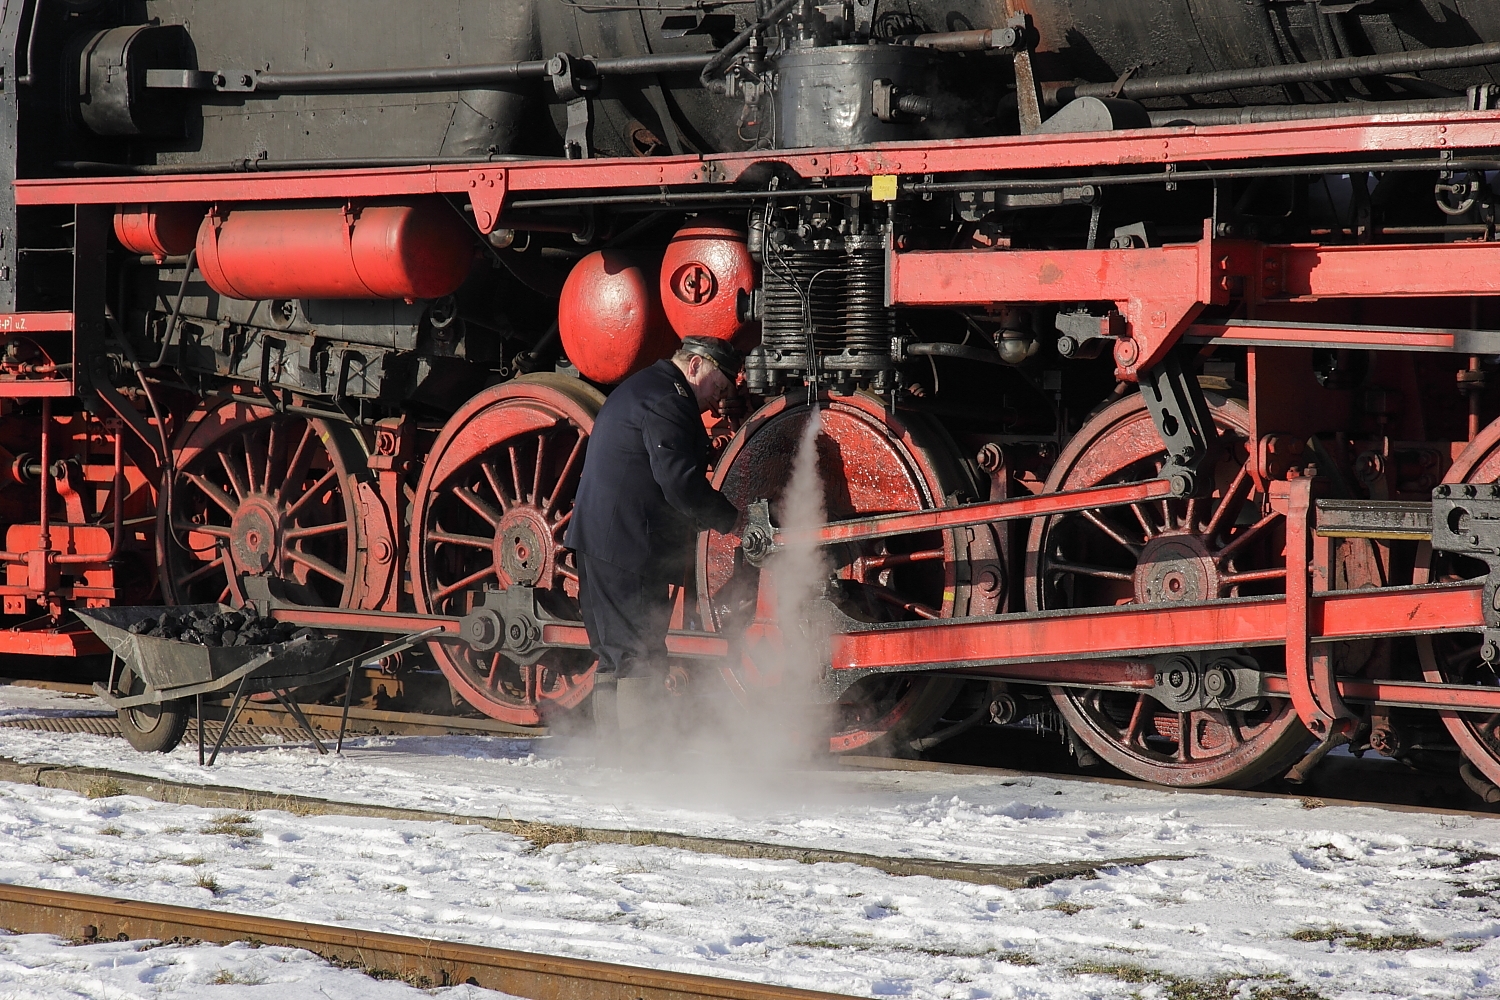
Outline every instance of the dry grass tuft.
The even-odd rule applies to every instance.
[[[1075,975],[1106,975],[1132,985],[1150,985],[1159,987],[1165,1000],[1324,1000],[1321,994],[1311,988],[1297,984],[1281,976],[1257,978],[1223,976],[1208,980],[1191,979],[1149,969],[1135,964],[1087,962],[1068,968]]]
[[[223,835],[248,839],[260,836],[260,830],[253,825],[252,817],[242,813],[228,813],[217,817],[207,825],[200,830],[201,833],[211,835]]]
[[[1299,942],[1325,942],[1363,951],[1407,951],[1438,947],[1443,942],[1412,934],[1396,934],[1374,935],[1364,932],[1352,931],[1335,924],[1320,928],[1305,928],[1294,932],[1288,937]]]
[[[534,851],[538,851],[555,844],[568,844],[582,842],[585,838],[580,827],[517,821],[513,819],[506,825],[505,830],[520,838],[530,842]]]
[[[96,799],[116,797],[126,794],[124,787],[117,781],[113,779],[104,779],[93,782],[86,787],[85,794],[88,799]]]
[[[1043,909],[1057,911],[1069,916],[1075,915],[1080,912],[1094,908],[1093,906],[1085,904],[1080,904],[1068,901],[1059,901],[1043,907]]]

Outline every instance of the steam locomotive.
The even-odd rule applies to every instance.
[[[1500,153],[1500,9],[1479,0],[951,0],[648,0],[218,4],[183,0],[11,0],[0,17],[0,170],[0,520],[5,524],[2,651],[63,675],[102,649],[69,611],[112,605],[227,603],[360,641],[441,628],[423,650],[374,662],[356,678],[360,697],[397,705],[440,676],[458,703],[522,728],[587,710],[592,664],[576,611],[577,574],[561,539],[594,418],[609,388],[691,335],[729,338],[749,354],[740,390],[710,415],[714,481],[749,513],[735,534],[700,539],[696,577],[680,587],[670,646],[684,686],[725,685],[740,699],[777,699],[780,630],[767,563],[786,540],[770,508],[812,407],[821,409],[820,465],[830,520],[815,539],[834,569],[813,615],[831,624],[817,696],[830,707],[832,751],[918,752],[975,725],[1033,720],[1067,732],[1078,753],[1164,785],[1255,785],[1338,745],[1463,771],[1484,795],[1500,780],[1499,498],[1500,430],[1487,374],[1500,357],[1500,256],[1495,214]],[[181,723],[187,706],[168,703],[121,713],[133,741],[148,748]]]

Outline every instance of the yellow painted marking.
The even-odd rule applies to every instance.
[[[878,202],[888,202],[896,200],[898,192],[898,175],[874,175],[871,181],[871,199]]]

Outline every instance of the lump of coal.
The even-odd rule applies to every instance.
[[[212,613],[200,609],[178,610],[164,609],[159,616],[142,620],[131,625],[128,630],[134,634],[212,647],[247,646],[263,646],[287,642],[299,637],[314,640],[326,638],[322,632],[260,616],[251,604],[243,609]]]

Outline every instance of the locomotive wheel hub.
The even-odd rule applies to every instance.
[[[1136,601],[1140,603],[1201,603],[1216,599],[1221,593],[1219,574],[1215,559],[1199,534],[1160,535],[1150,540],[1144,547],[1134,574]]]
[[[551,580],[551,560],[554,548],[541,540],[553,536],[552,527],[540,511],[529,506],[514,509],[503,518],[493,542],[495,563],[511,583],[529,586],[534,586],[543,579]]]
[[[262,574],[274,564],[279,541],[280,515],[265,498],[252,497],[242,502],[231,523],[231,553],[235,565],[243,571],[253,575]]]

